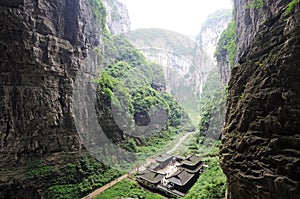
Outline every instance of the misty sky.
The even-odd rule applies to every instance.
[[[195,36],[199,33],[202,23],[208,15],[216,10],[223,8],[232,8],[232,0],[118,0],[126,4],[129,12],[131,23],[131,28],[132,30],[140,28],[160,28],[169,29],[181,33],[188,35]]]

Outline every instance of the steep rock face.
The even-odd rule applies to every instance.
[[[176,53],[165,49],[145,48],[140,50],[145,56],[149,60],[163,66],[165,77],[167,81],[167,91],[173,91],[175,95],[177,94],[178,99],[182,99],[191,97],[193,97],[189,95],[195,95],[200,93],[202,84],[203,77],[201,72],[196,70],[198,69],[188,60]],[[191,93],[176,92],[175,90],[183,86],[187,88],[191,88]]]
[[[58,156],[60,152],[77,152],[81,150],[81,143],[74,124],[73,105],[72,96],[75,85],[81,85],[90,80],[90,76],[96,73],[99,59],[93,57],[91,49],[98,46],[100,48],[102,43],[100,26],[95,21],[86,0],[55,0],[51,1],[43,0],[38,1],[16,0],[1,0],[0,5],[0,85],[0,137],[1,141],[0,150],[0,177],[0,197],[6,197],[6,188],[14,190],[12,196],[16,198],[22,198],[22,194],[31,188],[25,189],[24,174],[21,168],[26,162],[20,160],[28,155],[46,154]],[[38,198],[35,193],[31,198]],[[31,197],[27,192],[26,196]]]
[[[234,65],[236,46],[236,34],[235,21],[231,20],[227,27],[222,33],[218,42],[217,47],[215,53],[215,57],[217,61],[217,65],[220,75],[220,82],[223,87],[227,85],[230,78],[230,73],[231,69]]]
[[[112,34],[118,34],[131,31],[130,30],[130,23],[128,11],[126,6],[122,3],[116,0],[103,0],[103,2],[106,8],[107,16],[107,22],[108,28]]]
[[[300,180],[299,176],[300,168],[300,130],[300,91],[299,87],[300,63],[299,59],[300,51],[300,6],[298,2],[290,13],[286,13],[288,1],[284,0],[265,0],[262,7],[249,6],[252,1],[235,0],[235,16],[238,39],[238,51],[236,59],[237,66],[232,71],[229,86],[226,121],[222,137],[222,144],[220,150],[220,160],[223,170],[227,176],[228,198],[236,199],[241,198],[249,199],[276,198],[292,199],[300,197]]]
[[[71,117],[70,108],[70,104],[66,103],[67,99],[71,94],[71,88],[74,77],[73,71],[78,70],[77,60],[79,60],[79,56],[75,56],[75,48],[80,42],[78,37],[79,25],[72,17],[79,18],[79,9],[77,4],[68,1],[60,2],[53,2],[41,1],[37,3],[33,2],[30,3],[22,1],[1,1],[1,78],[2,76],[1,86],[2,96],[1,119],[3,120],[1,132],[2,141],[1,152],[11,152],[18,153],[37,151],[41,153],[48,151],[58,151],[63,149],[61,147],[79,148],[78,140],[74,136],[74,130],[69,129],[67,121],[64,120],[66,116]],[[43,140],[37,140],[40,132],[44,134]],[[69,139],[62,138],[65,136],[71,136]],[[61,10],[55,8],[60,6]],[[41,132],[41,128],[46,130]]]
[[[129,40],[149,59],[165,67],[165,72],[167,83],[169,89],[174,85],[179,84],[177,77],[184,80],[187,83],[193,88],[195,94],[201,92],[201,88],[206,77],[209,72],[214,66],[213,62],[203,49],[193,40],[186,36],[172,31],[160,29],[141,29],[130,32],[128,35]]]
[[[231,10],[219,10],[214,13],[208,16],[206,20],[203,24],[200,32],[198,36],[197,37],[197,41],[211,59],[212,60],[214,60],[214,53],[216,49],[216,46],[221,34],[226,28],[231,19]]]
[[[222,86],[223,87],[227,85],[230,78],[230,68],[229,57],[227,52],[223,53],[221,54],[223,55],[218,56],[217,59],[217,66],[219,70],[220,78],[220,82]]]
[[[199,119],[194,116],[199,114],[197,109],[198,103],[198,99],[201,94],[203,85],[206,80],[209,73],[214,67],[214,63],[197,42],[186,36],[169,30],[157,29],[138,29],[130,32],[127,36],[132,43],[150,60],[163,66],[166,82],[167,90],[171,92],[181,104],[191,115],[194,119],[193,123],[196,125],[199,121]]]

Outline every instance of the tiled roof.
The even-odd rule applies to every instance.
[[[185,195],[185,193],[183,193],[175,189],[171,189],[173,190],[166,188],[168,187],[161,186],[163,185],[158,185],[158,187],[157,185],[158,189],[162,190],[167,193],[174,195],[176,197],[184,197]]]
[[[192,154],[192,155],[186,158],[182,161],[182,165],[183,164],[190,166],[194,166],[198,164],[200,161],[201,163],[201,160],[202,158],[194,154]]]
[[[159,156],[155,158],[157,162],[164,162],[168,160],[173,158],[174,156],[167,154],[163,154],[159,155]]]
[[[158,173],[154,171],[150,170],[146,171],[145,171],[142,173],[137,174],[137,176],[135,177],[140,178],[152,183],[157,183],[165,177],[165,174]]]
[[[192,173],[196,173],[200,171],[203,166],[203,163],[200,164],[196,167],[194,169],[190,169],[183,166],[185,165],[180,165],[179,168],[182,169],[186,170],[188,172]]]
[[[191,180],[195,174],[182,169],[180,169],[171,176],[165,179],[169,180],[168,181],[178,185],[183,186]]]

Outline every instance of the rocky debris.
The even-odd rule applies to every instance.
[[[237,26],[238,44],[237,67],[233,68],[229,85],[226,120],[222,138],[222,144],[220,150],[220,161],[227,178],[228,198],[237,199],[241,198],[252,199],[267,199],[276,198],[289,199],[300,198],[300,180],[299,176],[300,168],[299,162],[300,158],[300,91],[299,82],[300,70],[299,66],[300,44],[300,22],[300,6],[298,2],[290,13],[286,14],[287,5],[290,1],[278,0],[274,1],[269,0],[263,1],[263,7],[248,7],[250,1],[235,0],[235,18]]]

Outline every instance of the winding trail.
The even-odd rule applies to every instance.
[[[170,154],[174,152],[182,143],[187,137],[191,136],[191,135],[196,133],[196,131],[192,132],[189,132],[184,135],[185,136],[180,137],[179,141],[178,141],[174,147],[170,150],[166,152],[166,153]]]
[[[93,191],[93,192],[86,196],[81,199],[89,199],[94,198],[104,191],[116,184],[121,181],[128,177],[128,174],[125,174],[107,184]]]
[[[144,170],[146,166],[155,161],[153,158],[150,158],[145,161],[144,165],[142,165],[121,176],[107,184],[93,191],[93,192],[86,196],[81,199],[89,199],[94,198],[100,194],[101,193],[113,186],[124,179],[129,177],[129,173],[131,174],[141,170]],[[173,148],[166,152],[166,153],[170,154],[176,150],[183,142],[187,138],[197,132],[195,131],[193,132],[189,132],[184,135],[185,136],[180,137],[178,141]]]

